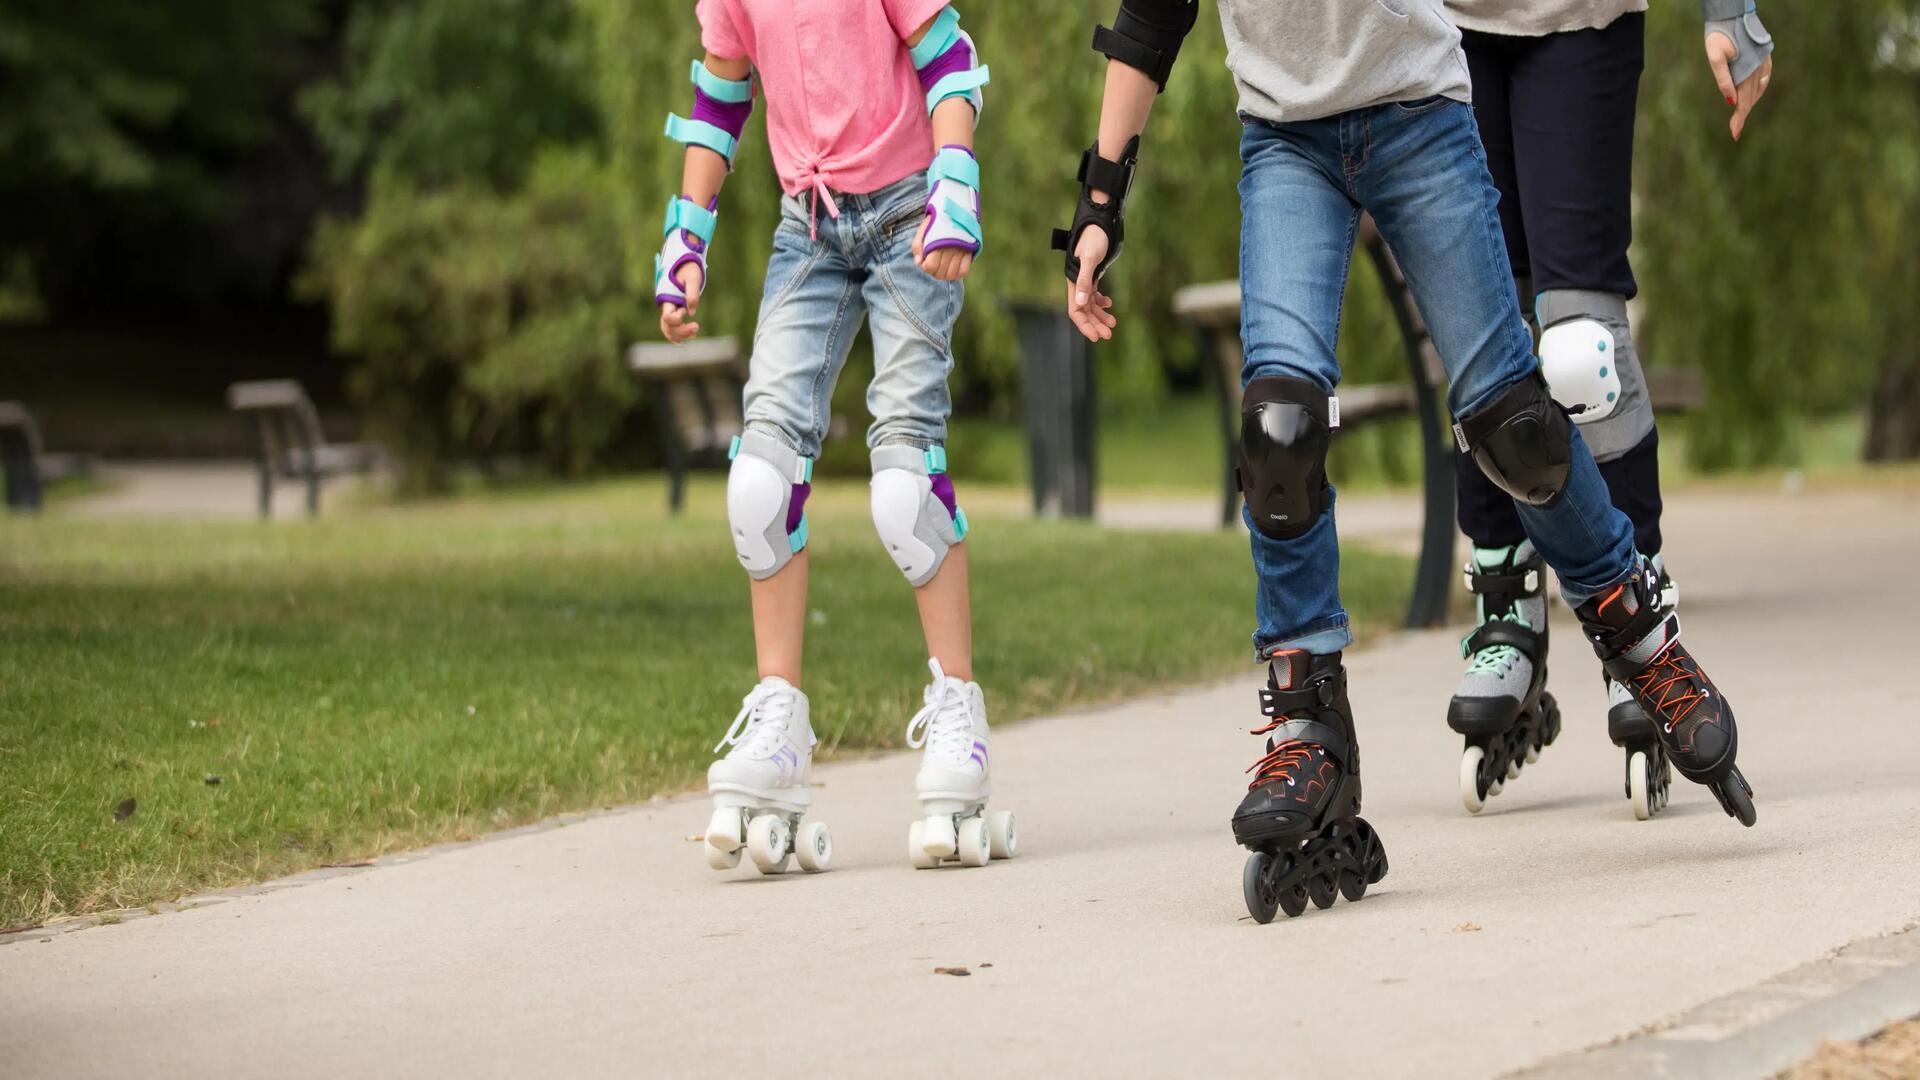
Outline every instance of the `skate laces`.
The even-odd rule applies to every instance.
[[[1291,787],[1299,770],[1311,760],[1317,745],[1296,739],[1284,739],[1270,746],[1264,755],[1245,771],[1254,775],[1249,784],[1250,790],[1270,781],[1284,781]],[[1271,725],[1250,732],[1255,735],[1269,733],[1283,721],[1275,720]]]
[[[1691,657],[1676,647],[1677,640],[1663,649],[1642,671],[1630,678],[1634,689],[1652,704],[1652,710],[1670,732],[1674,730],[1709,696],[1698,684],[1699,672]]]
[[[973,731],[970,705],[962,682],[947,677],[936,659],[929,659],[929,667],[935,677],[923,695],[925,704],[911,719],[906,732],[907,747],[917,749],[927,747],[930,756],[964,761],[971,756]]]
[[[771,754],[787,735],[787,723],[794,711],[794,693],[791,689],[763,681],[743,699],[741,708],[723,738],[713,749],[716,753],[732,745],[750,756],[763,757]]]

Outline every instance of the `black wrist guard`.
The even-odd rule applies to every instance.
[[[1066,252],[1065,273],[1070,282],[1079,280],[1081,265],[1074,252],[1081,234],[1088,226],[1099,226],[1109,238],[1109,249],[1093,275],[1096,283],[1122,251],[1124,206],[1135,176],[1138,158],[1139,135],[1127,143],[1118,162],[1099,157],[1097,140],[1083,155],[1078,172],[1081,190],[1071,227],[1066,230],[1055,229],[1052,233],[1052,249]],[[1096,189],[1110,196],[1105,203],[1096,203],[1089,194]]]

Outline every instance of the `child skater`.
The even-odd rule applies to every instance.
[[[687,145],[681,193],[669,201],[655,285],[663,335],[675,344],[694,338],[721,188],[758,91],[767,106],[769,144],[785,195],[766,278],[744,396],[744,431],[732,446],[726,505],[733,545],[749,578],[759,678],[716,750],[730,748],[708,771],[714,810],[705,841],[710,866],[731,869],[745,847],[762,873],[779,873],[792,854],[806,870],[826,870],[832,847],[825,824],[798,822],[808,807],[813,733],[801,677],[808,580],[806,501],[833,390],[863,315],[871,315],[876,371],[868,390],[872,517],[883,547],[914,589],[933,677],[906,736],[925,753],[915,784],[925,817],[910,829],[910,859],[919,868],[955,858],[970,866],[1013,854],[1012,815],[982,813],[990,793],[989,736],[982,689],[973,681],[965,518],[956,501],[943,443],[950,406],[951,331],[962,304],[964,279],[981,249],[979,171],[971,146],[988,74],[946,0],[699,0],[704,60],[693,64],[694,104],[690,120],[669,115],[666,135]]]

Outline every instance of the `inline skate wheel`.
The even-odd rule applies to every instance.
[[[710,868],[721,871],[730,870],[738,866],[741,856],[741,850],[737,847],[730,850],[716,846],[712,839],[708,839],[704,844],[706,860]]]
[[[1642,821],[1649,820],[1659,809],[1659,797],[1654,791],[1652,762],[1647,752],[1635,750],[1629,757],[1627,768],[1629,798],[1635,819]]]
[[[1504,778],[1494,780],[1489,786],[1488,791],[1488,797],[1497,796],[1502,793],[1504,786]]]
[[[1541,755],[1541,746],[1537,743],[1533,742],[1529,742],[1526,748],[1524,759],[1525,763],[1530,765],[1538,762]]]
[[[1509,760],[1505,774],[1505,780],[1517,779],[1521,772],[1523,764],[1522,758],[1513,758]]]
[[[1011,811],[995,811],[987,816],[991,854],[993,859],[1010,859],[1015,856],[1017,849],[1014,815]]]
[[[938,860],[952,858],[957,853],[958,843],[955,821],[951,815],[942,815],[928,816],[923,822],[922,835],[928,854]]]
[[[762,814],[753,819],[747,830],[746,848],[757,869],[763,874],[773,875],[785,872],[791,852],[791,830],[785,818],[777,814]]]
[[[959,860],[963,866],[978,867],[987,865],[991,858],[990,830],[987,822],[983,817],[975,816],[963,820],[959,826],[957,848]]]
[[[804,826],[800,832],[795,853],[801,869],[810,872],[823,872],[830,868],[832,853],[831,835],[827,825],[821,822],[813,822]]]
[[[1335,901],[1337,892],[1336,882],[1330,874],[1314,878],[1308,885],[1309,898],[1316,908],[1323,910],[1330,908]]]
[[[1479,771],[1485,756],[1485,749],[1476,745],[1467,747],[1462,756],[1459,769],[1460,791],[1463,806],[1470,814],[1479,814],[1485,805],[1485,798],[1481,793],[1479,785]]]
[[[1248,911],[1256,922],[1262,924],[1271,923],[1277,911],[1279,899],[1270,873],[1273,857],[1265,851],[1256,851],[1250,855],[1243,868],[1243,892]]]
[[[940,859],[928,853],[924,840],[925,821],[916,821],[911,824],[909,831],[909,862],[916,869],[931,869],[938,866]]]
[[[1752,800],[1750,787],[1737,767],[1720,780],[1711,785],[1711,789],[1718,798],[1726,812],[1741,822],[1743,826],[1750,827],[1757,822],[1757,813]]]

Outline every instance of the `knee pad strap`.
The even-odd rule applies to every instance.
[[[1568,412],[1598,461],[1612,460],[1643,441],[1654,425],[1651,401],[1630,331],[1625,300],[1617,294],[1580,290],[1551,290],[1538,296],[1536,310],[1543,329],[1539,345],[1540,367],[1551,394]]]
[[[918,448],[908,445],[888,445],[872,450],[871,510],[876,530],[889,556],[911,584],[917,588],[933,580],[952,546],[964,539],[968,530],[966,517],[957,504],[950,478],[946,475],[947,456],[943,447]]]
[[[738,559],[753,579],[761,581],[774,575],[806,546],[808,530],[803,507],[810,492],[812,462],[773,437],[751,430],[734,439],[729,451],[730,465],[727,494],[729,525]]]
[[[1295,539],[1311,529],[1328,503],[1325,461],[1332,432],[1337,426],[1337,398],[1331,398],[1307,380],[1281,376],[1254,378],[1243,394],[1241,432],[1235,474],[1256,529],[1274,539]]]
[[[1538,372],[1508,387],[1473,415],[1459,419],[1453,426],[1459,449],[1471,455],[1484,474],[1509,495],[1534,507],[1550,507],[1565,489],[1571,469],[1572,425],[1564,411],[1551,398]]]

